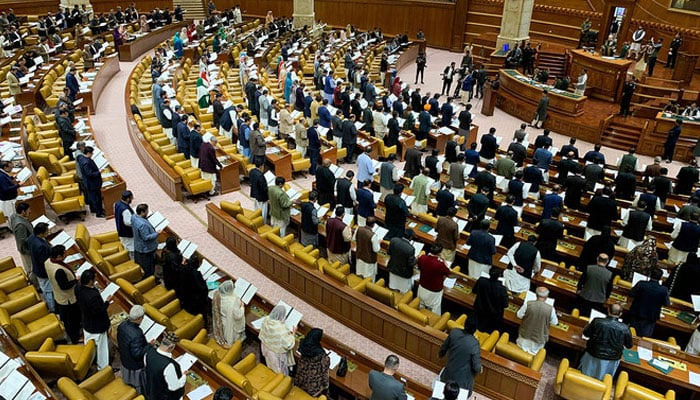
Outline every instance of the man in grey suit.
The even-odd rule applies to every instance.
[[[480,374],[483,370],[480,359],[480,348],[478,340],[474,336],[478,322],[475,316],[471,316],[465,323],[464,329],[455,328],[451,330],[447,338],[443,343],[439,352],[440,357],[448,356],[446,364],[440,376],[440,381],[444,382],[455,381],[461,389],[469,390],[470,397],[473,389],[475,375]]]
[[[374,370],[369,372],[369,385],[372,391],[370,400],[406,400],[407,396],[404,390],[404,384],[392,376],[398,371],[399,365],[399,360],[398,356],[392,354],[387,357],[384,364],[384,369],[382,372]]]

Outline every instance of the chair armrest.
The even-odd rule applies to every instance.
[[[49,337],[57,339],[63,337],[65,334],[61,322],[54,316],[54,321],[43,327],[33,331],[18,338],[18,340],[25,350],[30,351],[39,348],[46,338]]]
[[[112,265],[119,265],[123,263],[128,262],[130,259],[128,253],[128,251],[124,250],[121,251],[116,253],[105,257],[104,256],[104,260]]]
[[[25,324],[38,319],[48,314],[48,309],[45,302],[40,302],[30,307],[11,316],[11,318],[18,319],[25,323]]]
[[[242,342],[238,339],[231,347],[227,352],[220,362],[222,362],[229,365],[233,365],[239,358],[241,354],[242,350]]]
[[[198,314],[186,324],[176,329],[175,332],[179,338],[185,339],[189,339],[195,336],[204,326],[204,320],[202,314]]]
[[[11,300],[5,302],[0,305],[7,310],[11,315],[38,303],[39,299],[36,292],[30,292]]]
[[[81,388],[86,390],[91,393],[94,393],[114,380],[115,378],[111,367],[108,366],[97,372],[84,381],[79,385]]]
[[[117,232],[115,231],[109,231],[111,232],[100,233],[102,234],[91,235],[91,237],[96,239],[96,240],[102,244],[114,242],[118,242],[119,241],[119,237]]]
[[[145,293],[156,286],[155,276],[149,276],[149,277],[133,284],[135,288],[141,292],[141,293]]]

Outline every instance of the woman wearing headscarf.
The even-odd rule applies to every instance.
[[[187,35],[187,31],[185,27],[183,27],[180,31],[180,38],[183,42],[183,45],[186,46],[189,42],[188,36]]]
[[[180,31],[176,32],[173,41],[173,45],[175,57],[179,59],[183,56],[184,49],[184,45],[183,41],[180,37]]]
[[[288,72],[286,75],[284,83],[284,96],[285,100],[287,103],[291,103],[290,99],[291,97],[292,84],[293,84],[292,78],[292,74]]]
[[[398,77],[395,77],[391,88],[391,93],[398,98],[402,97],[401,96],[401,89],[402,91],[400,77],[396,76]]]
[[[321,345],[321,341],[323,334],[323,330],[318,328],[312,328],[301,341],[298,350],[301,356],[298,360],[296,372],[294,379],[294,385],[302,389],[311,396],[316,397],[327,393],[329,386],[329,375],[330,359]]]
[[[162,265],[163,283],[168,290],[176,290],[179,286],[182,269],[183,258],[180,251],[177,246],[177,239],[171,236],[166,239],[166,244],[162,254]]]
[[[295,364],[293,353],[295,342],[294,330],[290,330],[285,324],[286,308],[281,305],[276,305],[272,310],[270,314],[264,318],[258,337],[261,342],[261,350],[266,361],[266,365],[276,373],[289,374],[289,368]]]
[[[626,255],[622,268],[622,278],[629,281],[632,276],[634,271],[648,276],[651,268],[656,266],[658,262],[658,254],[656,248],[656,239],[650,236],[641,244],[635,247]]]
[[[664,285],[669,287],[669,296],[690,302],[692,301],[691,295],[695,295],[700,294],[700,288],[698,288],[697,283],[700,282],[700,261],[695,253],[689,253],[685,262],[674,269],[669,278],[665,280]]]
[[[220,285],[218,289],[214,294],[212,308],[212,317],[213,335],[218,344],[229,348],[235,341],[244,341],[246,337],[245,330],[245,310],[243,302],[234,293],[234,284],[232,280],[227,280]]]
[[[199,255],[193,254],[188,260],[183,270],[181,277],[179,294],[176,290],[177,296],[181,303],[181,306],[184,310],[193,315],[201,314],[204,318],[206,327],[208,304],[208,288],[206,282],[203,278],[201,272],[197,271],[200,266]]]

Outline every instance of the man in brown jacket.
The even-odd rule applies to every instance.
[[[377,254],[380,249],[380,242],[381,238],[373,231],[376,221],[374,216],[370,216],[366,218],[366,225],[358,228],[355,233],[356,249],[356,274],[365,278],[370,277],[373,283],[377,272]]]
[[[519,331],[519,336],[516,342],[521,349],[533,355],[543,348],[548,340],[549,332],[549,325],[558,325],[558,319],[554,307],[547,302],[549,291],[546,287],[538,287],[536,290],[536,299],[527,301],[527,297],[523,305],[517,312],[517,317],[522,319]]]
[[[440,216],[437,221],[436,228],[437,234],[436,243],[443,247],[440,254],[441,258],[448,263],[454,262],[455,258],[457,241],[459,238],[459,230],[457,222],[454,220],[457,211],[455,207],[450,207],[447,212],[447,216]]]
[[[250,149],[252,157],[252,162],[255,163],[257,159],[264,163],[265,159],[266,143],[264,138],[262,134],[259,129],[259,123],[255,122],[253,126],[253,131],[250,137]]]

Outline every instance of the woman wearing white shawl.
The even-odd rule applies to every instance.
[[[286,314],[286,308],[281,305],[277,305],[272,310],[270,314],[264,319],[258,336],[261,342],[261,350],[266,361],[266,365],[275,372],[283,374],[286,376],[289,374],[289,367],[295,364],[293,353],[295,345],[295,337],[294,332],[287,327],[284,322]]]
[[[213,335],[218,344],[229,348],[236,341],[242,341],[246,339],[245,328],[245,310],[244,305],[240,299],[234,293],[234,286],[233,281],[229,280],[223,282],[214,294],[212,306],[213,328]]]

